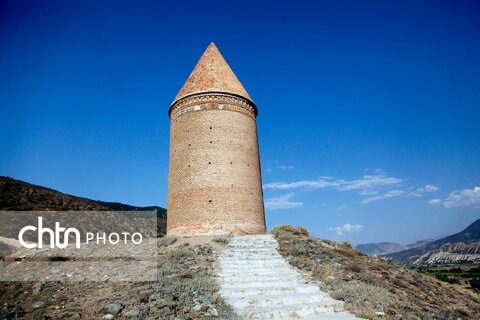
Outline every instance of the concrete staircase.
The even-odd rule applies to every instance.
[[[305,277],[289,265],[278,252],[278,244],[272,235],[256,235],[252,236],[234,236],[219,258],[220,268],[218,276],[221,289],[220,293],[239,315],[248,319],[320,319],[343,320],[359,319],[343,310],[343,302],[333,299],[319,289],[317,284],[307,282]]]

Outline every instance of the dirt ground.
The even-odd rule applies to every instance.
[[[0,319],[20,318],[27,319],[103,319],[164,319],[174,319],[181,320],[222,318],[235,319],[236,315],[218,294],[218,285],[214,278],[216,263],[216,257],[224,245],[229,242],[227,238],[203,237],[178,238],[165,237],[158,240],[157,272],[158,276],[156,281],[135,282],[131,281],[71,281],[67,278],[63,281],[44,281],[0,282]],[[9,260],[6,264],[16,264],[17,268],[35,258],[35,256],[25,257],[25,254],[20,254],[24,260]]]

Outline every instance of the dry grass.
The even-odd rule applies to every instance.
[[[359,273],[364,270],[363,269],[362,266],[354,261],[349,261],[345,263],[344,267],[346,271],[350,271],[352,272]]]
[[[335,286],[331,293],[333,298],[345,301],[346,303],[346,309],[361,317],[370,319],[375,318],[381,313],[386,313],[394,304],[396,300],[396,297],[386,289],[377,285],[373,285],[358,281],[351,281],[347,282],[342,282]]]
[[[297,236],[307,236],[309,235],[308,230],[303,227],[300,226],[294,227],[290,225],[281,225],[275,227],[270,230],[270,233],[275,234],[273,235],[278,236],[280,234],[289,234]]]
[[[347,256],[353,257],[358,256],[360,256],[365,255],[353,248],[353,246],[348,242],[344,242],[339,245],[341,246],[337,246],[336,251],[341,254]]]
[[[419,320],[429,319],[458,320],[477,319],[480,312],[480,297],[468,291],[439,281],[417,271],[394,265],[388,261],[375,257],[367,256],[357,251],[348,242],[340,243],[329,240],[322,240],[306,236],[306,232],[298,232],[298,227],[286,226],[278,226],[271,231],[279,242],[280,253],[294,266],[310,274],[317,280],[321,281],[321,289],[331,293],[335,298],[344,300],[346,309],[358,316],[369,319],[396,319]]]
[[[178,239],[177,237],[173,236],[164,236],[158,239],[158,245],[161,246],[166,247],[175,243]]]
[[[168,252],[167,256],[167,260],[173,262],[178,261],[182,259],[192,257],[194,256],[194,252],[187,247],[188,248],[182,247],[184,248],[179,248],[175,250]]]

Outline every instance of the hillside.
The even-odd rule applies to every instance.
[[[480,249],[480,218],[465,229],[459,233],[436,240],[420,246],[405,250],[383,255],[394,263],[406,265],[422,265],[438,263],[453,263],[469,261],[480,261],[479,253]]]
[[[156,206],[139,207],[115,202],[108,202],[93,200],[66,194],[60,192],[49,188],[28,183],[8,177],[0,176],[0,210],[7,211],[107,211],[111,210],[116,211],[146,211],[157,210],[158,232],[165,235],[166,227],[166,209]]]
[[[423,266],[428,265],[447,264],[469,262],[480,262],[480,242],[476,242],[468,244],[463,243],[459,242],[460,243],[446,244],[435,250],[430,250],[423,254],[415,261],[415,265]]]
[[[280,226],[271,230],[279,243],[279,251],[292,265],[305,272],[312,275],[320,283],[320,287],[334,298],[345,301],[345,308],[357,316],[367,319],[406,319],[410,320],[431,319],[455,320],[462,319],[477,319],[480,312],[480,300],[478,295],[459,286],[455,286],[438,280],[431,276],[415,270],[392,264],[384,259],[365,255],[351,247],[349,243],[341,243],[334,241],[317,239],[308,235],[308,231],[300,227]]]

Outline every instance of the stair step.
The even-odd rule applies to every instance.
[[[278,252],[278,244],[272,235],[257,235],[253,236],[234,236],[218,258],[219,268],[217,279],[220,285],[220,293],[238,314],[248,319],[277,319],[288,320],[292,319],[327,320],[352,320],[357,318],[343,310],[344,303],[332,298],[320,290],[316,282],[307,281],[305,276],[290,265]]]
[[[325,319],[331,319],[326,316],[336,313],[335,311],[328,307],[323,307],[315,305],[305,304],[295,304],[297,305],[277,306],[257,308],[250,308],[240,309],[242,310],[241,314],[246,316],[251,319],[304,319],[304,317],[310,317],[317,316],[318,318],[322,315],[325,316]]]
[[[256,287],[260,284],[267,283],[274,283],[278,282],[278,279],[282,279],[281,282],[288,282],[293,283],[297,282],[299,285],[303,285],[305,282],[301,280],[298,276],[294,275],[290,275],[280,278],[272,276],[268,277],[258,276],[253,277],[251,276],[245,276],[241,283],[242,287],[245,287],[249,285],[252,287]],[[228,285],[232,284],[237,285],[238,283],[238,278],[227,277],[229,278],[222,278],[222,283]]]
[[[249,288],[237,288],[233,289],[231,288],[227,289],[222,286],[221,290],[221,294],[228,298],[242,299],[241,298],[258,296],[263,295],[267,295],[300,294],[304,293],[313,294],[318,293],[318,289],[312,286],[295,288],[296,287],[283,287],[285,288],[277,287],[271,287]]]
[[[233,283],[231,282],[226,282],[222,283],[222,287],[226,289],[233,288],[242,289],[240,288],[257,289],[267,286],[271,288],[286,288],[291,287],[292,282],[287,280],[275,280],[277,281],[251,282],[237,282]]]
[[[246,297],[239,299],[237,299],[231,304],[235,307],[241,309],[255,307],[263,307],[284,306],[300,304],[313,304],[322,307],[330,307],[339,310],[343,307],[343,302],[338,301],[331,298],[324,294],[298,293],[293,295],[281,294],[260,295],[253,297]]]

